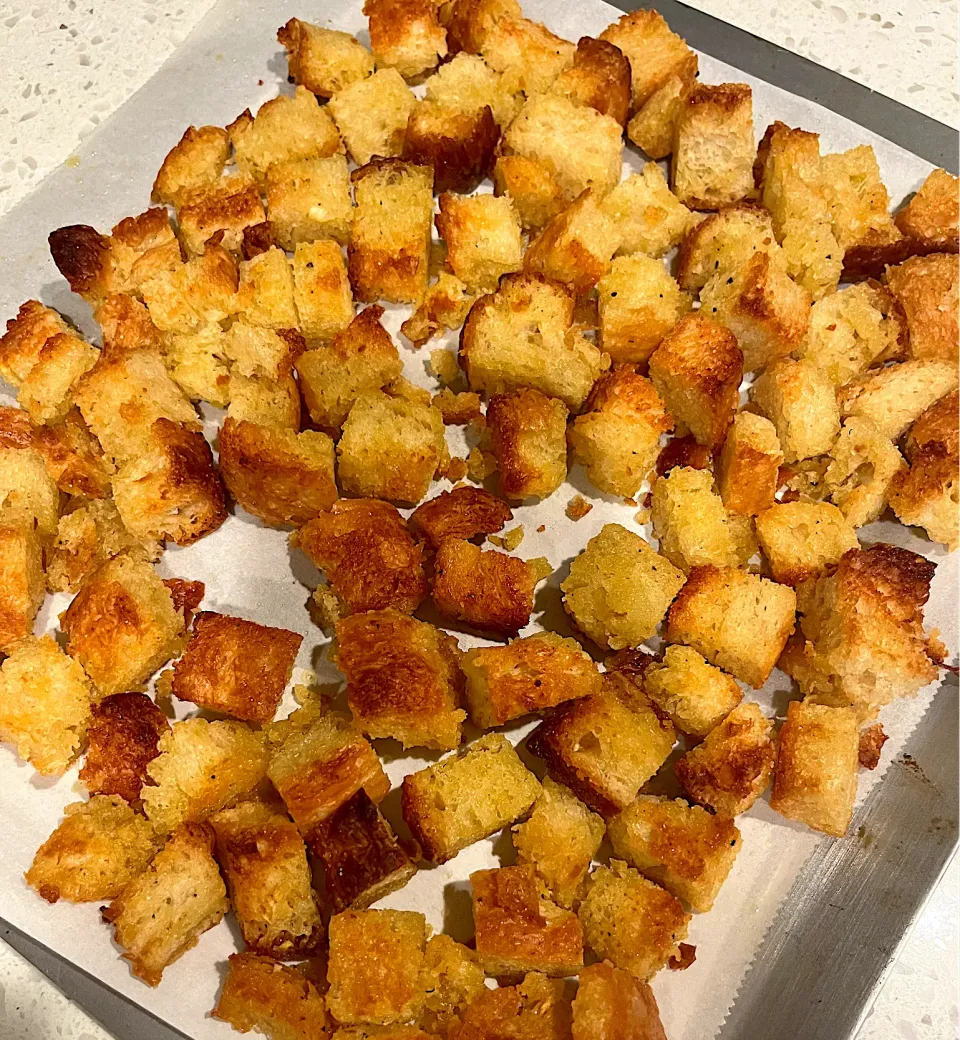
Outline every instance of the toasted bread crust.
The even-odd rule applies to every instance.
[[[513,517],[513,512],[505,503],[482,488],[464,486],[445,492],[419,506],[411,515],[409,522],[413,529],[423,533],[432,547],[436,549],[446,537],[470,540],[480,534],[487,535],[500,531]]]
[[[491,169],[500,132],[489,105],[471,113],[428,103],[421,103],[410,115],[405,132],[402,159],[424,166],[432,166],[434,171],[433,189],[436,194],[452,191],[466,194],[474,190]]]
[[[614,119],[622,126],[626,126],[631,100],[631,65],[620,48],[608,41],[584,36],[579,40],[573,59],[573,66],[560,74],[551,87],[550,91],[590,107]]]

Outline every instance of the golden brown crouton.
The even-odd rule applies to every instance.
[[[186,262],[177,264],[144,281],[141,290],[151,320],[158,330],[167,332],[188,333],[195,332],[210,324],[222,321],[233,313],[238,285],[238,272],[235,258],[225,249],[216,243],[207,243],[202,254],[192,257]]]
[[[402,155],[404,159],[420,165],[434,167],[434,192],[456,191],[466,193],[474,190],[491,168],[500,134],[490,106],[466,111],[461,108],[429,100],[418,102],[409,117],[404,137]]]
[[[144,303],[138,299],[122,293],[110,293],[94,309],[94,319],[100,327],[104,354],[140,349],[162,349],[162,338]]]
[[[844,152],[825,155],[821,161],[821,175],[829,207],[833,233],[842,250],[846,252],[859,246],[881,244],[897,241],[901,236],[889,212],[889,195],[880,178],[880,171],[872,146],[861,145]]]
[[[416,872],[420,851],[414,844],[398,842],[389,825],[362,788],[325,820],[310,831],[306,839],[311,850],[324,866],[325,891],[336,913],[349,909],[366,909],[373,903],[404,886]]]
[[[103,499],[109,496],[112,466],[104,457],[99,442],[86,425],[78,409],[74,408],[56,425],[29,430],[29,442],[43,458],[49,474],[61,491],[89,499]],[[3,425],[3,417],[0,413],[0,429]],[[0,445],[4,435],[0,432]]]
[[[574,60],[574,45],[554,34],[541,23],[505,12],[505,16],[496,19],[483,30],[479,50],[487,64],[502,76],[512,90],[523,91],[529,96],[546,91],[559,74],[570,67]]]
[[[770,801],[771,808],[787,817],[804,823],[816,830],[841,838],[850,826],[857,785],[858,749],[857,715],[852,707],[833,707],[806,701],[791,701],[788,706],[787,719],[780,732],[776,767]]]
[[[179,207],[177,216],[181,240],[188,257],[201,254],[207,241],[217,235],[216,241],[236,256],[240,254],[245,229],[262,223],[267,217],[256,185],[245,175],[239,175],[193,191]]]
[[[92,715],[87,731],[87,753],[79,778],[91,795],[117,795],[131,803],[139,799],[149,763],[159,754],[159,740],[171,727],[162,712],[147,695],[140,693],[122,693],[106,697],[91,707]]]
[[[401,332],[418,348],[445,329],[456,329],[461,327],[475,299],[461,280],[448,272],[440,271],[437,281],[428,286],[422,299],[412,314],[401,325]],[[454,354],[447,352],[454,360],[455,374],[459,372]]]
[[[428,859],[438,863],[446,862],[467,846],[492,834],[526,814],[540,793],[540,785],[534,775],[526,769],[513,747],[502,735],[490,733],[481,737],[463,750],[404,778],[402,789],[403,817]]]
[[[329,988],[326,997],[327,1008],[341,1024],[362,1023],[388,1024],[412,1019],[419,1011],[423,998],[419,983],[427,932],[424,914],[407,911],[385,910],[349,910],[335,915],[330,922],[329,936],[330,946],[327,973]]]
[[[297,244],[323,238],[331,238],[344,245],[349,241],[353,215],[349,173],[345,156],[338,153],[324,158],[278,162],[271,165],[266,174],[265,194],[271,223],[277,243],[286,250],[294,250]]]
[[[502,530],[505,524],[513,518],[513,512],[504,502],[483,489],[463,486],[441,494],[422,504],[411,514],[410,523],[415,530],[422,533],[433,548],[438,548],[444,538],[471,539],[480,534],[487,535]]]
[[[694,648],[709,661],[757,689],[766,681],[795,624],[796,596],[792,589],[737,569],[707,566],[693,569],[670,610],[666,637],[669,642],[683,643]]]
[[[474,113],[490,106],[495,123],[501,128],[507,128],[521,106],[523,99],[519,93],[477,55],[462,52],[440,66],[436,73],[427,79],[425,85],[425,96],[427,100],[438,103],[445,108],[455,109],[465,113]]]
[[[698,61],[695,54],[692,64],[687,66],[677,75],[673,75],[647,99],[631,118],[627,126],[627,137],[653,160],[660,160],[669,156],[674,147],[676,124],[685,104],[687,95],[695,82],[698,70]]]
[[[483,194],[464,196],[445,192],[439,196],[439,212],[435,219],[438,232],[447,247],[447,260],[453,272],[471,290],[494,291],[502,275],[520,270],[524,258],[519,219],[510,197]]]
[[[319,240],[312,242],[301,242],[296,247],[293,260],[294,295],[301,330],[306,338],[328,341],[348,326],[354,315],[351,287],[340,246],[332,240]]]
[[[507,195],[512,200],[523,228],[532,231],[538,230],[563,209],[566,201],[549,165],[538,159],[520,155],[501,155],[496,160],[493,173],[495,192],[498,196]]]
[[[546,498],[564,482],[567,472],[566,423],[568,412],[563,402],[548,397],[533,389],[524,389],[511,394],[493,395],[489,400],[486,417],[490,448],[497,462],[499,491],[508,499],[520,500],[530,497]]]
[[[608,867],[600,866],[591,875],[588,893],[578,911],[586,942],[598,956],[644,981],[656,974],[678,950],[680,942],[686,938],[690,916],[674,896],[619,860],[613,859]]]
[[[377,157],[385,158],[396,157],[402,153],[408,120],[418,101],[394,68],[382,68],[367,78],[354,82],[337,91],[332,97],[328,107],[351,157],[358,166],[362,167]]]
[[[366,0],[363,9],[368,18],[370,42],[378,68],[393,67],[407,80],[414,80],[435,67],[447,54],[446,34],[438,20],[438,5],[429,0]]]
[[[190,333],[162,332],[161,348],[163,360],[171,379],[191,401],[207,401],[217,407],[226,407],[229,398],[230,368],[225,349],[227,336],[219,324],[213,323]]]
[[[583,964],[583,938],[580,923],[573,911],[559,906],[544,895],[532,865],[524,864],[474,872],[470,876],[472,891],[477,955],[485,973],[504,979],[517,978],[532,970],[560,978],[576,973]]]
[[[16,641],[32,633],[35,619],[43,602],[45,591],[43,567],[44,551],[39,535],[31,527],[19,523],[0,527],[0,614],[0,653]]]
[[[626,124],[631,98],[631,67],[623,52],[611,42],[584,36],[578,41],[572,67],[560,73],[551,86],[549,92],[569,99],[579,104],[588,106],[614,119],[622,126]]]
[[[428,940],[424,956],[421,978],[425,991],[423,1006],[418,1020],[421,1025],[440,1036],[446,1035],[447,1027],[459,1024],[460,1016],[471,1002],[487,992],[484,985],[484,973],[478,964],[475,952],[444,934],[436,934]],[[407,1040],[425,1040],[415,1036]]]
[[[159,557],[161,548],[158,542],[142,542],[132,536],[124,525],[112,499],[86,501],[78,498],[71,503],[72,508],[60,518],[54,541],[45,547],[45,556],[47,587],[52,591],[77,592],[88,576],[107,559],[127,550],[137,550],[151,560]]]
[[[299,328],[301,323],[295,300],[295,280],[293,267],[283,251],[271,242],[269,246],[239,264],[239,285],[233,307],[240,318],[227,332],[232,334],[238,327],[275,330],[278,337],[291,339],[292,330]],[[298,243],[292,242],[289,248],[293,251]],[[266,339],[265,333],[261,333],[261,338]],[[325,163],[331,160],[316,160]],[[292,352],[292,344],[287,352]]]
[[[811,363],[782,358],[770,366],[753,385],[750,392],[751,400],[774,425],[785,461],[789,463],[809,458],[829,451],[839,432],[840,420],[834,389],[822,371]]]
[[[94,366],[101,352],[72,333],[58,333],[47,339],[34,364],[21,383],[16,400],[28,413],[33,422],[39,424],[55,423],[63,419],[73,406],[75,390],[82,376]]]
[[[691,70],[696,71],[697,57],[682,38],[671,31],[662,16],[654,10],[638,10],[623,15],[600,34],[600,38],[617,46],[629,61],[632,74],[632,106],[635,111],[673,76],[685,76]]]
[[[486,38],[498,21],[506,19],[519,19],[523,16],[518,0],[454,0],[447,10],[442,13],[442,20],[447,30],[449,42],[452,50],[478,54]]]
[[[160,203],[171,203],[178,206],[197,190],[209,187],[219,181],[230,154],[229,134],[223,129],[215,126],[189,126],[181,138],[165,157],[154,181],[151,200]]]
[[[217,1005],[211,1013],[211,1017],[227,1022],[237,1031],[245,1033],[254,1030],[279,1040],[328,1040],[330,1025],[323,998],[301,970],[274,961],[251,952],[230,954],[229,968]]]
[[[518,986],[501,986],[493,990],[483,990],[463,1011],[460,1024],[451,1026],[450,1040],[486,1040],[497,1032],[502,1036],[519,1036],[535,1038],[539,1040],[568,1040],[570,1033],[570,1005],[565,994],[565,983],[558,979],[550,979],[538,973],[530,972]],[[408,1040],[406,1036],[395,1040]],[[418,1036],[409,1040],[422,1040]]]
[[[35,300],[30,300],[20,305],[17,316],[6,320],[6,333],[0,338],[0,375],[14,387],[19,387],[37,361],[47,339],[58,334],[70,332],[70,327],[59,313]]]
[[[960,235],[957,230],[960,219],[960,180],[943,169],[934,169],[907,204],[899,210],[895,217],[896,226],[906,237],[918,240],[926,247],[934,247],[937,251],[957,253],[960,246]]]
[[[829,502],[798,502],[776,503],[758,515],[756,521],[757,536],[770,565],[773,576],[777,582],[795,587],[807,579],[821,574],[832,564],[837,564],[846,551],[860,547],[855,530],[839,509]]]
[[[373,73],[375,66],[373,55],[351,34],[318,26],[292,17],[277,33],[278,41],[286,48],[289,71],[294,81],[320,97],[330,98],[336,93]]]
[[[214,835],[209,825],[190,823],[178,828],[144,873],[133,879],[103,912],[103,918],[114,926],[114,939],[132,965],[132,972],[149,985],[158,986],[165,968],[198,943],[200,935],[221,920],[228,906],[225,887],[212,854]]]
[[[640,174],[632,174],[619,183],[602,201],[601,208],[604,214],[616,224],[621,241],[617,251],[621,254],[642,253],[657,259],[679,244],[697,218],[673,195],[659,166],[653,162],[645,164]]]
[[[774,232],[771,215],[762,207],[752,202],[742,202],[727,206],[691,227],[683,240],[677,259],[677,277],[682,289],[692,292],[702,289],[715,275],[722,274],[726,277],[737,274],[757,252],[767,253],[780,262],[780,251]]]
[[[528,820],[514,828],[513,839],[519,862],[531,865],[553,900],[561,906],[572,907],[579,901],[583,881],[604,837],[605,827],[603,819],[592,812],[566,788],[547,776],[544,780],[541,793]]]
[[[756,702],[744,702],[738,706],[696,746],[675,763],[675,773],[684,791],[691,799],[722,816],[732,817],[748,810],[767,787],[773,772],[775,756],[772,721],[766,718]]]
[[[603,492],[628,497],[634,495],[656,465],[661,435],[673,429],[673,422],[651,381],[640,374],[637,365],[625,364],[617,366],[599,380],[590,395],[587,408],[568,429],[568,439],[575,460],[583,465],[591,482]]]
[[[572,1040],[666,1040],[655,996],[649,985],[636,979],[633,975],[606,962],[598,962],[583,969],[580,974],[577,992],[573,1002]]]
[[[904,459],[890,440],[882,435],[871,420],[855,415],[844,422],[839,435],[829,451],[827,467],[824,474],[822,490],[841,511],[853,527],[857,528],[878,519],[885,508],[893,480],[904,467]]]
[[[722,721],[742,700],[742,694],[735,680],[707,662],[694,650],[687,646],[673,645],[666,648],[662,662],[654,660],[643,670],[642,688],[657,709],[671,720],[679,730],[692,736],[703,737]]]

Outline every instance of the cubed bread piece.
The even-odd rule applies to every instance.
[[[569,408],[576,410],[581,407],[595,381],[609,365],[609,359],[588,341],[573,323],[574,298],[565,287],[535,276],[517,274],[505,276],[496,292],[478,299],[465,322],[460,339],[460,360],[472,389],[497,394],[524,387],[532,387],[549,396],[559,397]]]
[[[65,654],[50,635],[36,637],[28,635],[5,646],[6,657],[0,670],[0,740],[15,745],[19,757],[30,762],[41,775],[62,775],[80,751],[90,719],[92,699],[96,693],[80,665]]]
[[[445,492],[422,504],[411,514],[410,521],[413,528],[424,536],[434,549],[439,547],[444,538],[472,539],[478,535],[487,535],[501,530],[507,522],[513,518],[513,512],[508,505],[482,488],[461,486]]]
[[[458,191],[466,193],[474,190],[491,169],[500,132],[490,106],[468,110],[456,106],[429,100],[419,102],[410,115],[405,132],[402,155],[404,159],[421,165],[434,167],[434,192]]]
[[[41,541],[36,532],[26,525],[18,523],[0,527],[0,611],[0,653],[16,641],[32,633],[35,619],[43,602],[45,591],[43,564],[44,550]]]
[[[482,991],[463,1011],[460,1026],[454,1026],[450,1035],[457,1040],[484,1040],[493,1035],[514,1035],[534,1037],[539,1040],[567,1040],[570,1034],[570,1005],[565,997],[565,981],[530,972],[518,986],[501,986],[495,989]]]
[[[420,849],[399,843],[389,825],[365,791],[361,789],[308,833],[307,840],[310,849],[323,865],[326,894],[337,914],[347,909],[366,909],[373,903],[404,886],[416,872]]]
[[[67,637],[67,652],[79,662],[102,696],[135,689],[182,648],[185,626],[183,614],[177,611],[171,593],[147,562],[134,552],[127,552],[106,561],[85,581],[80,591],[60,618],[62,628]]]
[[[227,332],[233,333],[240,327],[249,337],[251,326],[259,334],[262,341],[266,342],[270,339],[262,330],[277,330],[275,337],[287,342],[287,354],[294,353],[294,332],[301,324],[295,299],[295,283],[293,267],[283,250],[273,244],[239,264],[239,285],[234,307],[240,318]],[[289,248],[294,251],[298,242],[292,241]],[[329,162],[334,160],[317,160],[317,162]]]
[[[0,523],[34,532],[41,543],[49,542],[55,535],[59,521],[60,495],[56,484],[49,472],[43,456],[32,447],[34,436],[28,425],[0,441]],[[25,413],[10,408],[6,414],[22,415],[26,419]]]
[[[269,958],[247,951],[230,955],[228,971],[216,1006],[210,1017],[229,1023],[236,1031],[246,1033],[252,1030],[278,1040],[328,1040],[330,1025],[323,998],[314,985],[299,968],[281,964]]]
[[[252,797],[220,811],[210,821],[216,835],[216,855],[244,941],[251,951],[280,960],[296,960],[315,955],[325,944],[325,934],[316,897],[312,888],[312,877],[303,840],[295,824],[274,806]]]
[[[48,473],[61,491],[90,500],[105,500],[110,494],[110,479],[113,469],[112,464],[104,458],[100,443],[87,426],[78,409],[74,408],[56,425],[29,429],[28,434],[29,443],[43,457]],[[0,429],[4,421],[0,416]],[[4,437],[0,432],[0,445]]]
[[[226,417],[238,422],[247,422],[297,432],[300,428],[301,407],[298,385],[289,369],[277,380],[272,380],[260,375],[245,377],[235,369],[231,372],[229,391],[230,403]]]
[[[133,973],[149,985],[158,986],[165,968],[197,944],[200,935],[221,920],[229,905],[224,884],[213,856],[214,834],[209,825],[190,823],[179,827],[144,872],[132,880],[103,912],[103,918],[114,926],[114,940],[131,963]]]
[[[578,986],[572,1007],[572,1040],[666,1040],[655,996],[649,985],[607,962],[597,962],[583,969],[579,975]]]
[[[569,575],[561,585],[564,608],[579,628],[600,646],[615,649],[636,646],[651,637],[684,583],[683,573],[655,551],[642,537],[617,524],[606,524],[572,562]]]
[[[447,247],[447,261],[455,275],[472,291],[494,292],[502,275],[520,270],[523,262],[523,247],[519,220],[510,197],[485,194],[466,196],[445,192],[439,196],[439,212],[435,219],[438,232]]]
[[[54,543],[44,547],[45,553],[47,588],[51,591],[77,592],[87,577],[106,560],[127,550],[139,550],[150,559],[158,558],[161,550],[158,542],[139,542],[126,529],[112,500],[85,500],[78,497],[70,504],[72,508],[60,518]]]
[[[905,467],[904,459],[893,443],[881,434],[873,422],[865,417],[854,416],[844,422],[840,432],[829,451],[828,464],[823,477],[823,491],[840,510],[855,529],[879,518],[885,508],[894,479]]]
[[[70,326],[56,310],[47,307],[36,300],[29,300],[20,305],[16,317],[7,319],[4,334],[0,339],[0,375],[14,387],[19,387],[37,361],[46,341],[57,334],[70,332]]]
[[[615,362],[645,362],[692,305],[691,297],[682,292],[661,261],[639,254],[614,258],[608,274],[601,278],[597,287],[599,304],[599,343]]]
[[[535,158],[512,154],[499,156],[494,165],[493,176],[495,192],[498,196],[507,195],[512,200],[523,228],[530,231],[537,231],[547,224],[549,220],[561,212],[567,202],[554,176],[551,167],[545,162]]]
[[[846,551],[859,548],[856,531],[840,510],[829,502],[792,502],[776,503],[758,515],[756,521],[757,535],[776,582],[796,587],[807,579],[822,574],[831,564],[837,564]]]
[[[344,245],[349,241],[353,215],[349,173],[345,156],[335,154],[325,158],[285,161],[272,164],[266,175],[265,193],[269,215],[276,241],[284,250],[294,250],[299,242],[307,242],[329,237]]]
[[[776,756],[772,721],[766,718],[756,702],[744,702],[738,706],[695,747],[688,752],[674,764],[675,773],[686,795],[694,801],[722,816],[732,817],[747,811],[765,790],[772,775]]]
[[[408,120],[418,101],[394,68],[382,68],[367,78],[343,87],[332,96],[329,109],[351,157],[359,167],[369,163],[375,157],[395,157],[401,155]]]
[[[349,910],[332,916],[329,931],[330,945],[327,972],[329,987],[326,997],[327,1009],[341,1024],[362,1023],[388,1024],[411,1020],[419,1011],[423,998],[418,982],[427,936],[424,914],[407,911],[385,910]]]
[[[57,333],[46,340],[34,364],[20,385],[16,400],[28,413],[32,421],[37,424],[54,423],[63,419],[73,406],[76,387],[83,375],[95,366],[101,352],[72,333]]]
[[[957,253],[960,246],[958,227],[960,218],[960,180],[943,169],[934,169],[907,204],[898,211],[894,219],[897,227],[907,237],[918,240],[928,247],[933,247],[945,253]]]
[[[94,312],[94,320],[100,327],[103,350],[106,355],[112,352],[122,353],[141,348],[162,349],[162,337],[153,322],[145,304],[141,300],[122,293],[111,293],[96,305]]]
[[[446,329],[459,329],[463,324],[475,298],[460,279],[448,272],[441,270],[436,281],[428,286],[423,297],[410,316],[401,325],[400,330],[417,349],[434,336],[441,334]],[[460,371],[456,366],[456,356],[450,351],[446,352],[452,357],[456,375]]]
[[[619,860],[613,859],[609,867],[600,866],[591,875],[588,892],[578,911],[586,943],[600,957],[644,982],[655,975],[679,949],[679,945],[686,937],[691,916],[674,896]]]
[[[739,388],[743,374],[743,356],[733,332],[697,313],[686,316],[667,334],[649,361],[650,376],[670,414],[689,428],[698,442],[716,451],[723,443],[739,403]]]
[[[797,820],[821,832],[838,837],[846,835],[852,815],[857,786],[858,754],[857,714],[852,707],[836,707],[804,701],[790,701],[786,720],[780,731],[776,768],[770,800],[771,808],[789,818]]]
[[[511,394],[491,396],[487,407],[486,418],[490,448],[497,462],[498,488],[506,498],[517,501],[530,497],[547,498],[564,482],[567,472],[566,423],[568,412],[564,404],[533,389],[524,389]]]
[[[578,42],[571,67],[560,73],[550,87],[549,93],[563,96],[581,105],[586,105],[614,119],[622,126],[626,124],[631,102],[631,66],[623,52],[611,42],[584,36]]]
[[[325,239],[311,242],[302,242],[297,245],[293,258],[294,296],[299,318],[299,326],[305,337],[312,340],[329,341],[349,325],[354,316],[351,287],[340,246],[333,240]]]
[[[810,363],[782,357],[769,367],[753,385],[750,392],[751,400],[774,425],[785,461],[789,463],[813,457],[829,451],[840,431],[840,418],[834,388],[821,370]]]
[[[684,291],[695,292],[701,289],[717,274],[736,275],[758,253],[766,253],[775,259],[780,260],[780,249],[774,233],[772,219],[768,211],[754,202],[745,201],[724,207],[689,228],[683,240],[677,259],[677,278]]]
[[[545,762],[551,775],[567,787],[590,808],[604,816],[615,814],[633,800],[644,783],[652,777],[667,759],[675,741],[675,731],[672,724],[658,715],[645,695],[623,674],[606,673],[601,691],[561,706],[534,730],[527,741],[527,749]]]
[[[189,333],[161,332],[163,360],[171,379],[191,401],[206,401],[217,407],[226,407],[229,399],[230,368],[225,349],[227,335],[219,324],[214,323]]]
[[[568,789],[547,776],[543,781],[542,790],[528,819],[514,828],[513,839],[519,863],[531,865],[553,901],[564,907],[573,907],[580,899],[583,881],[604,837],[605,827],[603,819],[591,811]]]
[[[528,99],[504,135],[503,144],[507,154],[511,153],[542,162],[553,176],[567,201],[574,199],[587,188],[593,188],[600,197],[605,196],[620,180],[623,144],[621,126],[616,120],[589,107],[577,105],[566,97],[538,93]]]
[[[672,194],[658,163],[650,162],[645,164],[639,174],[631,174],[617,185],[602,201],[601,210],[616,226],[620,241],[617,252],[621,254],[641,253],[654,258],[661,257],[680,243],[696,220],[693,214]]]
[[[872,145],[860,145],[844,152],[825,155],[821,160],[821,173],[830,211],[833,233],[842,250],[847,251],[859,245],[896,241],[900,235],[889,212],[890,204],[889,195],[881,180],[879,167]]]
[[[697,57],[682,38],[671,31],[662,16],[654,10],[637,10],[623,15],[600,34],[600,39],[614,44],[629,59],[632,75],[631,89],[633,110],[640,108],[649,97],[675,75],[685,76],[690,68],[696,71]]]
[[[470,875],[473,897],[476,952],[485,973],[504,979],[518,978],[533,970],[548,976],[560,978],[576,974],[583,964],[583,937],[580,923],[575,913],[552,902],[543,892],[532,864],[523,864],[496,869],[476,871]]]
[[[735,680],[707,662],[692,647],[673,645],[666,648],[662,662],[653,661],[643,672],[642,688],[657,709],[666,714],[679,730],[692,736],[703,737],[722,721],[742,701],[742,694]]]
[[[87,749],[84,763],[79,773],[80,781],[92,795],[117,795],[131,803],[139,799],[146,777],[147,766],[159,753],[159,740],[171,728],[162,710],[144,693],[122,693],[103,698],[91,707],[91,717],[87,731]]]
[[[402,789],[402,808],[404,820],[423,849],[425,857],[438,864],[448,861],[463,849],[514,822],[527,813],[540,793],[540,785],[535,776],[525,767],[511,744],[500,734],[491,733],[481,737],[463,750],[404,778]]]
[[[765,683],[795,625],[796,595],[792,589],[735,568],[706,566],[693,569],[670,611],[666,636],[668,642],[683,643],[694,648],[710,662],[757,689]]]
[[[473,113],[490,106],[496,124],[505,130],[519,110],[523,101],[522,95],[516,92],[513,84],[507,83],[502,75],[496,72],[478,55],[461,52],[440,66],[436,73],[427,79],[425,85],[425,99],[467,113]]]
[[[478,964],[475,952],[442,933],[432,936],[427,942],[421,973],[421,979],[425,993],[423,1005],[418,1022],[432,1033],[441,1036],[446,1035],[448,1026],[459,1024],[461,1015],[469,1004],[486,992],[484,973]],[[409,1040],[422,1040],[418,1036]]]
[[[600,687],[600,675],[593,661],[574,639],[563,638],[553,632],[543,632],[511,642],[508,646],[474,648],[463,657],[462,665],[466,680],[466,700],[473,724],[485,729],[500,725],[529,713],[539,713],[560,703],[597,692]]]
[[[435,67],[447,54],[446,34],[438,19],[438,5],[430,0],[366,0],[362,12],[367,15],[372,52],[379,68],[393,67],[407,80],[414,80]]]
[[[289,71],[295,82],[305,87],[317,96],[328,98],[354,83],[364,79],[373,73],[375,66],[374,56],[351,34],[326,28],[292,17],[277,32],[278,41],[286,48]]]
[[[230,154],[230,141],[227,131],[219,127],[207,125],[199,127],[189,126],[180,139],[165,157],[154,181],[151,197],[152,201],[178,206],[196,190],[208,187],[219,181]]]
[[[905,549],[880,543],[863,550],[849,550],[835,567],[804,587],[800,602],[800,630],[782,658],[782,668],[797,681],[803,694],[826,704],[854,706],[860,719],[872,718],[876,710],[900,696],[911,696],[938,677],[936,639],[924,633],[923,609],[929,595],[935,564]]]
[[[201,255],[207,241],[216,236],[215,241],[234,255],[240,255],[245,228],[264,223],[266,213],[257,187],[247,175],[240,174],[194,190],[179,205],[177,215],[180,237],[187,256]]]
[[[574,60],[574,45],[551,32],[545,25],[503,10],[501,17],[495,17],[483,28],[479,51],[489,66],[501,75],[512,90],[521,90],[530,96],[546,91],[561,72],[571,67]]]
[[[676,125],[685,104],[686,97],[696,80],[698,69],[698,62],[695,55],[693,64],[683,70],[681,74],[672,76],[647,99],[631,118],[627,126],[627,137],[654,161],[669,157],[674,147]]]

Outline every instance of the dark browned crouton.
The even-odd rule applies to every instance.
[[[481,488],[464,486],[445,492],[417,507],[409,518],[410,525],[416,530],[423,533],[432,547],[436,549],[446,537],[469,540],[479,535],[487,535],[500,531],[506,523],[513,519],[513,512],[507,504]]]
[[[408,119],[402,154],[404,160],[424,166],[432,166],[434,171],[433,191],[437,194],[448,191],[467,193],[472,192],[491,169],[500,132],[489,105],[470,112],[436,102],[424,100],[419,103]]]
[[[624,54],[613,42],[584,36],[579,40],[573,59],[573,66],[560,74],[550,88],[550,92],[564,96],[577,103],[591,107],[615,120],[622,126],[626,126],[631,100],[631,66]]]

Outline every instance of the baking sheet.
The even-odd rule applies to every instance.
[[[285,58],[275,41],[275,28],[293,14],[366,37],[361,4],[238,3],[221,0],[160,71],[82,146],[76,167],[61,167],[0,223],[0,254],[5,262],[0,284],[0,317],[11,316],[22,301],[33,296],[73,317],[88,333],[95,333],[86,305],[71,293],[52,264],[45,244],[48,231],[67,223],[88,223],[106,229],[123,216],[145,209],[155,170],[187,124],[226,123],[247,106],[253,108],[287,87]],[[58,823],[64,805],[83,795],[73,771],[58,781],[41,780],[7,748],[0,748],[0,809],[5,815],[7,839],[0,848],[0,917],[192,1037],[225,1037],[230,1028],[209,1019],[228,956],[237,946],[236,928],[227,923],[202,936],[198,946],[165,972],[163,984],[154,991],[130,976],[94,906],[46,905],[21,880],[35,849]],[[661,972],[654,984],[670,1040],[701,1040],[716,1035],[794,879],[813,852],[833,843],[776,815],[763,800],[739,821],[745,845],[713,911],[694,918],[689,941],[698,945],[698,960],[686,973]],[[336,674],[323,659],[324,638],[310,623],[304,604],[318,576],[302,555],[289,553],[285,535],[239,514],[194,547],[167,550],[159,566],[161,574],[203,580],[208,585],[204,607],[299,631],[305,636],[298,664],[329,680]],[[526,533],[519,556],[546,555],[557,570],[538,594],[533,626],[568,632],[557,589],[573,557],[604,524],[613,520],[635,530],[634,509],[595,491],[577,468],[566,486],[544,503],[514,510]],[[893,201],[918,188],[931,165],[836,114],[701,55],[701,77],[705,82],[744,81],[752,83],[757,134],[774,118],[820,132],[824,152],[872,143]],[[421,870],[407,886],[380,905],[423,910],[431,924],[463,940],[471,935],[468,874],[509,856],[509,841],[478,843],[444,866]],[[862,541],[888,540],[925,554],[939,563],[928,616],[956,655],[956,559],[897,524],[877,524],[860,531]],[[621,12],[596,0],[561,9],[542,0],[527,0],[525,12],[570,39],[599,32]],[[875,774],[861,774],[859,800],[865,799],[925,713],[935,690],[885,709],[882,718],[890,738]],[[401,754],[396,744],[380,740],[377,745],[394,786],[425,760]],[[757,698],[768,712],[784,713],[790,681],[777,672]],[[407,377],[429,387],[424,365],[428,353],[402,349]],[[585,494],[595,506],[577,525],[565,518],[563,508],[574,493]],[[47,599],[40,622],[51,627],[69,598],[60,596]],[[384,813],[400,826],[396,789],[385,802]],[[625,150],[625,175],[643,165],[638,152]],[[392,307],[386,320],[395,333],[404,312]],[[530,727],[521,725],[508,734],[518,740]],[[459,448],[460,431],[451,431],[452,447]],[[481,641],[464,635],[465,647]]]

